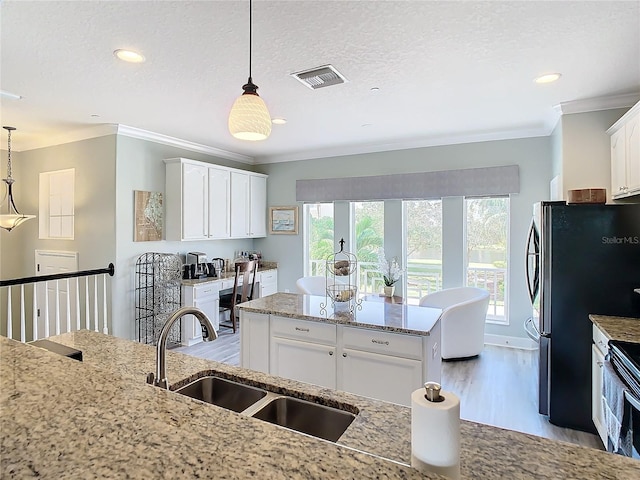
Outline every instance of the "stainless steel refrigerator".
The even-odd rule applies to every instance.
[[[531,337],[539,340],[539,412],[549,417],[550,422],[556,425],[591,432],[596,432],[591,417],[591,351],[592,325],[588,314],[640,317],[640,294],[633,291],[640,288],[640,204],[601,205],[585,204],[568,205],[564,202],[542,202],[534,206],[534,216],[527,242],[527,277],[530,297],[537,315],[525,322],[525,328]]]

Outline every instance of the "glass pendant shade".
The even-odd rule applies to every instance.
[[[256,141],[267,139],[271,132],[271,118],[265,103],[256,93],[251,93],[245,92],[235,100],[229,116],[228,125],[230,133],[236,138],[241,140]]]
[[[25,221],[30,219],[35,218],[35,215],[11,214],[0,214],[0,228],[10,231],[14,228],[18,226]]]

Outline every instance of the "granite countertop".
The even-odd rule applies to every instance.
[[[227,279],[235,279],[235,272],[223,272],[220,276],[214,277],[207,277],[199,279],[182,279],[180,284],[187,286],[194,286],[209,283],[215,282],[219,282],[223,281]],[[271,262],[263,261],[261,265],[258,269],[259,273],[264,271],[273,270],[278,268],[277,262]]]
[[[594,324],[600,329],[609,340],[626,341],[636,343],[640,343],[640,318],[608,316],[591,314],[589,317]]]
[[[272,295],[240,304],[237,308],[249,312],[267,314],[319,322],[348,325],[418,335],[429,335],[439,318],[442,310],[435,308],[401,304],[394,304],[371,301],[363,301],[358,305],[352,305],[352,311],[346,311],[334,309],[330,298],[323,296],[307,295],[287,293],[277,293]]]
[[[383,479],[442,478],[435,475],[423,475],[410,468],[410,408],[310,385],[172,352],[167,355],[168,378],[176,389],[204,372],[212,372],[304,398],[321,398],[333,405],[354,408],[360,413],[336,444],[319,440],[145,384],[146,373],[155,370],[155,348],[93,332],[81,331],[50,338],[55,341],[83,351],[83,363],[31,346],[0,337],[0,477],[5,478],[249,478],[257,475],[268,479],[372,478]],[[601,451],[462,420],[461,425],[461,478],[504,479],[637,479],[640,462]]]

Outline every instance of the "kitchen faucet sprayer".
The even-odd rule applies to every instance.
[[[163,326],[160,333],[157,344],[156,359],[156,372],[147,374],[147,383],[165,389],[169,389],[169,383],[166,377],[166,345],[170,329],[182,316],[190,314],[195,316],[201,324],[203,341],[212,341],[217,339],[217,334],[212,324],[204,312],[196,307],[187,306],[176,310],[168,319]]]

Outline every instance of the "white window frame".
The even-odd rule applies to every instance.
[[[75,227],[75,168],[40,173],[39,178],[39,239],[73,240]]]

